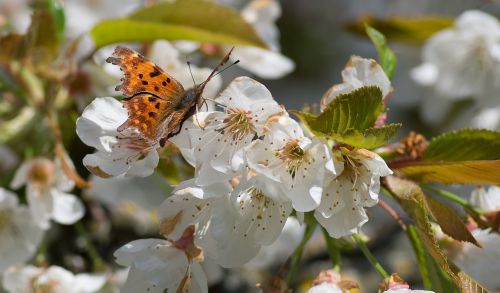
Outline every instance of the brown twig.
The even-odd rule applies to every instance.
[[[392,217],[393,217],[403,230],[406,230],[407,226],[406,225],[402,219],[401,215],[391,207],[388,203],[381,199],[380,198],[378,204]]]

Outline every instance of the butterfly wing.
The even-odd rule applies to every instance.
[[[185,91],[183,87],[179,82],[156,65],[138,53],[130,49],[118,46],[111,57],[105,61],[120,66],[120,70],[124,72],[123,82],[115,88],[120,91],[127,97],[123,101],[124,106],[128,112],[128,119],[117,130],[121,132],[128,128],[136,129],[140,134],[144,138],[153,144],[157,142],[160,136],[164,135],[166,128],[176,113],[176,107],[178,106]]]
[[[171,101],[157,97],[148,93],[140,93],[125,101],[122,103],[128,112],[128,119],[116,129],[121,132],[129,128],[136,129],[142,137],[146,139],[152,144],[156,143],[159,137],[163,135],[165,126],[169,124],[175,112]]]
[[[140,54],[130,49],[124,47],[118,46],[112,55],[106,61],[111,64],[118,65],[124,74],[123,82],[115,88],[120,91],[127,97],[132,97],[138,93],[147,92],[170,101],[178,101],[184,92],[184,89],[180,82],[165,72],[163,70]]]

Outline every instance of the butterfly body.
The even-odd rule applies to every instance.
[[[128,112],[128,119],[116,129],[120,132],[131,129],[152,146],[159,142],[162,147],[170,137],[179,133],[185,120],[194,114],[203,101],[202,94],[205,86],[210,79],[229,58],[229,52],[204,82],[189,89],[185,90],[181,83],[143,56],[132,50],[124,47],[118,46],[111,57],[105,61],[120,66],[120,70],[124,72],[123,82],[115,88],[126,96],[122,103]]]

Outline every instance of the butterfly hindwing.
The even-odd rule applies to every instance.
[[[127,97],[131,97],[139,93],[145,92],[150,93],[164,99],[177,103],[184,92],[184,89],[180,82],[165,72],[159,67],[140,54],[128,48],[117,46],[113,54],[106,61],[109,63],[120,66],[120,69],[124,74],[123,82],[115,88],[120,91]]]
[[[175,112],[173,103],[155,96],[148,93],[142,93],[136,95],[129,99],[123,101],[124,106],[128,112],[128,119],[123,124],[119,126],[117,130],[121,132],[128,128],[134,129],[140,132],[141,136],[151,142],[155,142],[162,135],[165,124],[168,124]]]

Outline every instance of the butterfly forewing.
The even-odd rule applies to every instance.
[[[116,87],[116,91],[121,91],[127,97],[132,97],[138,93],[147,92],[155,95],[163,99],[172,100],[179,99],[184,92],[184,88],[179,82],[156,65],[138,53],[128,48],[117,46],[111,58],[110,56],[106,61],[119,66],[124,73],[123,83]]]

